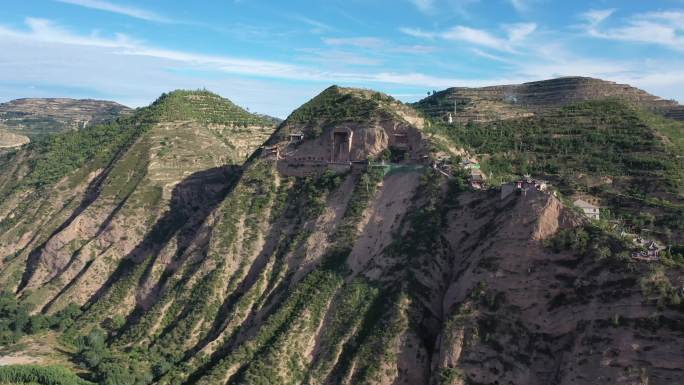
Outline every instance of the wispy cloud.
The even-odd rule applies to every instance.
[[[102,0],[54,0],[58,2],[102,11],[114,13],[127,16],[138,19],[149,21],[167,23],[172,23],[175,22],[154,12],[131,6],[121,5]]]
[[[503,29],[507,31],[508,37],[509,42],[514,43],[520,42],[524,40],[537,29],[537,25],[534,23],[516,23],[514,24],[508,24],[503,26]]]
[[[424,13],[427,13],[432,11],[434,6],[434,0],[408,0],[412,3],[418,8],[418,10]]]
[[[326,38],[322,40],[326,45],[337,46],[350,46],[358,48],[369,49],[375,49],[381,47],[385,45],[385,41],[381,39],[373,37],[358,37],[354,38]]]
[[[323,64],[332,68],[344,66],[376,66],[382,64],[382,60],[378,58],[347,51],[336,49],[304,48],[296,50],[303,54],[297,57],[298,61],[312,62],[318,64]]]
[[[471,13],[469,11],[469,7],[480,2],[482,0],[407,0],[411,3],[422,13],[428,15],[433,16],[437,14],[454,14],[467,19],[471,17]]]
[[[432,39],[436,37],[436,33],[428,32],[422,30],[418,28],[403,27],[399,29],[402,33],[413,37],[427,39]]]
[[[197,70],[210,71],[267,78],[322,82],[358,82],[386,83],[436,87],[445,87],[459,80],[431,76],[419,73],[384,72],[370,73],[339,71],[328,71],[295,64],[264,60],[226,56],[209,55],[166,49],[147,45],[124,35],[118,34],[111,37],[102,37],[95,35],[81,35],[75,34],[49,20],[33,18],[29,18],[25,20],[29,30],[23,31],[0,26],[0,37],[17,39],[23,41],[47,43],[58,45],[98,47],[109,49],[108,54],[124,55],[132,57],[145,57],[166,60],[169,66],[186,66]]]
[[[538,6],[538,3],[540,3],[544,0],[507,0],[510,4],[517,12],[522,13],[526,13],[534,9],[535,6]]]
[[[414,28],[400,28],[401,32],[413,37],[431,39],[438,38],[450,41],[457,41],[501,51],[515,52],[516,46],[523,41],[536,30],[537,26],[535,23],[517,23],[515,24],[502,25],[501,27],[506,33],[505,37],[498,36],[488,31],[460,25],[455,26],[447,30],[438,32],[429,32]]]
[[[651,12],[634,15],[624,20],[612,27],[603,27],[604,21],[614,14],[614,10],[593,10],[585,13],[582,16],[586,23],[583,27],[589,36],[609,40],[640,43],[663,46],[676,51],[684,51],[684,11],[673,10],[669,11]]]
[[[0,36],[29,39],[39,41],[51,43],[114,48],[132,48],[140,44],[124,34],[115,34],[111,37],[106,37],[100,36],[94,33],[89,35],[76,35],[47,19],[29,17],[25,19],[25,23],[30,31],[20,31],[0,26]]]
[[[333,27],[327,24],[317,20],[301,15],[296,15],[292,17],[296,21],[306,24],[311,27],[310,32],[316,34],[320,34],[329,31],[333,31],[334,29]]]
[[[519,12],[526,11],[528,6],[526,0],[509,0],[510,4]]]
[[[490,60],[511,64],[513,61],[509,59],[503,57],[489,53],[477,48],[472,48],[474,49],[469,50],[476,55]]]
[[[436,48],[431,46],[418,44],[408,45],[397,44],[388,40],[375,37],[353,37],[351,38],[324,38],[323,43],[332,47],[341,47],[343,46],[361,50],[375,54],[422,54],[434,52]]]
[[[581,17],[587,21],[589,26],[594,27],[601,23],[612,15],[615,11],[615,9],[604,9],[598,10],[590,10],[582,14]]]

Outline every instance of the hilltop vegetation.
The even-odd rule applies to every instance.
[[[23,186],[36,188],[52,184],[86,164],[92,169],[105,166],[120,150],[125,148],[153,125],[165,122],[188,121],[244,127],[252,125],[272,126],[272,121],[252,114],[236,106],[228,100],[207,91],[185,91],[179,90],[161,96],[151,106],[140,109],[133,116],[119,119],[110,123],[88,127],[81,130],[43,137],[30,144],[26,151],[30,154],[29,170],[25,176],[15,178],[19,182],[17,187]],[[10,159],[17,154],[9,154]]]
[[[390,106],[402,104],[390,96],[375,91],[358,89],[344,88],[337,86],[331,86],[293,112],[287,119],[285,123],[289,125],[302,125],[304,133],[308,138],[318,137],[327,125],[343,122],[367,123],[373,121],[381,115],[390,116],[394,115]]]
[[[190,120],[202,123],[210,123],[242,127],[255,126],[274,126],[273,118],[253,114],[214,93],[204,90],[191,91],[183,90],[177,90],[166,94],[162,94],[152,105],[149,109],[154,110],[154,117],[161,121],[183,121]]]

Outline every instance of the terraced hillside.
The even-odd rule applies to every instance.
[[[650,231],[665,243],[684,244],[684,157],[684,122],[663,117],[654,106],[668,105],[663,101],[649,102],[657,99],[637,90],[591,79],[581,79],[579,85],[573,78],[531,83],[519,87],[526,92],[518,104],[531,106],[535,111],[533,115],[496,117],[490,121],[462,123],[469,118],[469,113],[452,113],[458,119],[451,124],[443,120],[440,112],[430,108],[437,100],[448,101],[449,90],[431,96],[415,105],[431,118],[431,130],[447,140],[453,146],[462,147],[484,159],[482,166],[493,184],[510,181],[524,174],[529,174],[550,180],[568,196],[582,195],[596,198],[605,209],[606,218],[618,220],[632,229]],[[473,94],[499,92],[507,86],[471,90]],[[583,92],[587,84],[607,84],[609,88]],[[575,86],[568,95],[563,91],[569,82]]]
[[[416,108],[426,112],[433,117],[447,120],[450,111],[457,122],[464,123],[471,121],[477,123],[516,118],[542,113],[574,103],[596,100],[612,99],[674,119],[684,120],[684,107],[673,101],[663,99],[631,86],[587,77],[564,77],[555,79],[525,83],[516,85],[506,85],[476,88],[453,87],[436,93],[415,104]]]
[[[18,147],[27,143],[30,141],[28,137],[21,135],[8,131],[0,129],[0,151],[10,148]]]
[[[4,155],[0,161],[3,171],[0,177],[0,247],[2,288],[16,288],[27,301],[46,311],[57,311],[73,301],[84,303],[110,276],[121,262],[145,258],[148,248],[165,247],[166,239],[157,239],[155,234],[160,231],[169,238],[181,227],[202,212],[202,208],[221,198],[234,175],[234,165],[240,164],[273,130],[272,126],[253,126],[263,122],[213,94],[180,91],[169,94],[127,119],[49,137],[32,143],[24,149]],[[216,114],[208,120],[196,121],[197,111],[232,109],[233,115]],[[186,111],[169,114],[167,104],[179,98],[187,100]],[[155,230],[155,225],[164,227],[164,231]],[[178,211],[171,210],[179,205],[183,207]]]
[[[31,147],[0,159],[0,189],[13,195],[2,214],[0,284],[17,290],[0,298],[0,311],[29,323],[17,333],[16,322],[0,322],[0,337],[21,338],[21,333],[61,333],[61,344],[87,372],[87,380],[108,384],[415,384],[444,385],[487,384],[672,384],[684,381],[679,353],[684,347],[684,307],[679,289],[684,283],[684,261],[676,255],[646,264],[629,257],[634,246],[603,223],[591,223],[552,193],[533,190],[501,198],[499,189],[471,190],[459,172],[449,176],[432,166],[437,157],[456,156],[472,146],[470,139],[420,117],[418,112],[380,93],[333,86],[296,111],[280,125],[264,147],[239,167],[220,157],[230,148],[218,135],[230,141],[242,135],[238,123],[217,131],[209,100],[183,92],[166,95],[118,129],[111,125],[52,144],[89,142],[96,150],[82,157],[65,158],[71,170],[45,183],[35,176],[37,149]],[[620,128],[624,135],[642,138],[635,146],[651,153],[662,143],[644,136],[631,120]],[[604,104],[596,120],[621,122],[635,111]],[[558,165],[572,170],[585,163],[571,146]],[[592,150],[612,151],[622,137],[607,135]],[[197,133],[174,141],[194,117]],[[27,196],[34,200],[18,214],[8,211]],[[538,146],[550,145],[542,133],[532,130],[525,135],[540,134]],[[192,147],[217,137],[191,157]],[[167,152],[158,144],[170,130]],[[102,136],[119,138],[113,144],[97,142]],[[613,170],[630,169],[619,158]],[[183,114],[171,111],[168,103],[178,103]],[[641,172],[658,172],[646,163]],[[54,146],[52,154],[71,153]],[[314,161],[323,165],[303,170]]]
[[[6,130],[29,137],[36,137],[47,134],[79,129],[92,125],[100,124],[115,120],[117,117],[130,115],[132,109],[114,102],[88,99],[81,100],[62,98],[26,98],[13,100],[5,103],[0,103],[0,129]]]

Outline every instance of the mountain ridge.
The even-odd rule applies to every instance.
[[[662,114],[666,117],[680,120],[684,120],[684,107],[675,101],[663,99],[631,86],[589,77],[563,77],[519,84],[491,86],[478,88],[456,87],[449,88],[423,99],[415,104],[430,112],[434,116],[439,115],[444,118],[448,112],[452,111],[456,114],[467,114],[460,120],[466,124],[468,120],[487,121],[486,112],[491,112],[494,119],[500,119],[496,113],[497,107],[506,111],[513,117],[519,117],[530,113],[541,112],[548,108],[557,108],[568,104],[591,100],[609,99],[613,98],[624,101],[632,105]],[[487,105],[477,106],[487,102],[496,104],[488,107],[493,111],[488,111]]]
[[[133,110],[116,102],[92,99],[48,98],[22,98],[0,103],[0,127],[29,137],[35,137],[56,132],[61,132],[83,128],[89,125],[95,125],[114,120],[118,117],[129,115]]]

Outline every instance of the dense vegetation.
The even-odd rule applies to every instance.
[[[646,229],[657,231],[662,239],[667,240],[674,234],[684,234],[684,159],[681,155],[684,135],[681,123],[668,120],[612,100],[576,103],[530,118],[505,120],[488,123],[450,124],[434,121],[430,129],[447,137],[455,144],[469,149],[481,157],[483,170],[493,183],[507,181],[526,173],[549,179],[566,195],[587,194],[599,197],[610,210],[604,211],[607,217],[613,216],[620,219],[637,230]],[[684,240],[675,236],[680,243]]]
[[[72,325],[75,318],[80,314],[80,310],[77,305],[71,304],[62,310],[52,315],[34,314],[30,314],[31,308],[24,302],[19,302],[13,294],[5,291],[0,294],[0,346],[9,345],[13,344],[19,341],[23,335],[30,334],[35,334],[48,329],[63,331]]]
[[[0,384],[7,385],[92,385],[92,383],[82,379],[67,369],[59,366],[18,365],[10,365],[6,366],[0,366]]]
[[[155,110],[155,114],[159,114],[161,121],[184,121],[191,120],[204,123],[227,124],[241,127],[254,126],[271,126],[276,122],[271,118],[261,115],[253,114],[214,93],[204,90],[191,91],[183,90],[177,90],[172,92],[163,94],[154,102],[150,108]]]
[[[290,125],[304,124],[304,134],[309,138],[318,137],[325,126],[332,123],[349,122],[356,122],[360,123],[372,121],[375,116],[382,111],[381,107],[383,103],[387,103],[395,101],[391,97],[377,92],[346,89],[335,86],[331,86],[293,112],[286,121]]]

